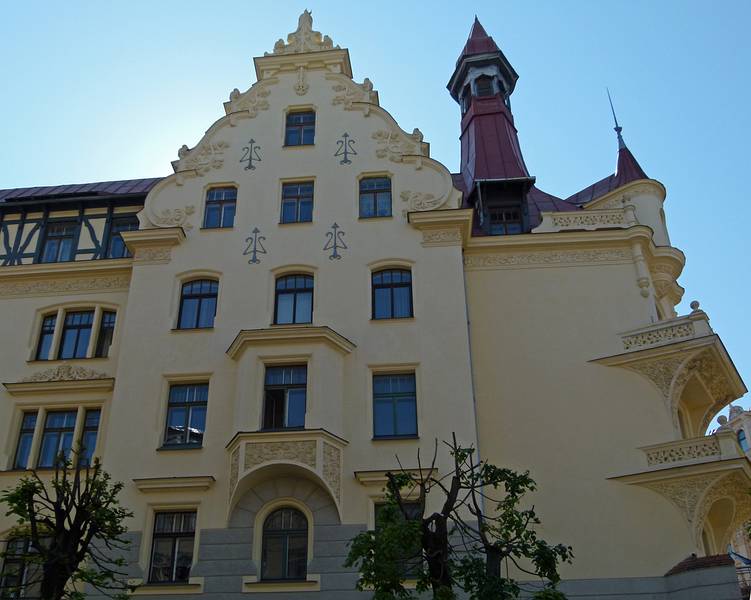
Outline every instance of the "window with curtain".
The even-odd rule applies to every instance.
[[[275,290],[275,301],[274,324],[312,323],[313,293],[313,276],[305,274],[297,274],[279,277],[276,281]]]
[[[408,318],[413,316],[411,271],[403,269],[388,269],[374,272],[372,276],[372,319],[385,319]]]
[[[5,600],[17,599],[32,600],[37,600],[41,598],[41,565],[28,559],[37,551],[31,546],[29,538],[16,537],[8,540],[0,572],[0,599]]]
[[[417,437],[416,388],[414,373],[401,373],[399,374],[379,374],[373,376],[373,384],[374,438]]]
[[[193,559],[196,519],[196,511],[181,511],[179,512],[159,512],[155,513],[151,556],[149,572],[149,583],[185,583],[189,581],[190,571]]]
[[[81,447],[79,459],[79,465],[84,466],[91,466],[97,441],[101,412],[99,409],[89,409],[85,411],[83,430],[81,436]]]
[[[48,412],[46,416],[38,462],[38,468],[54,468],[58,458],[69,459],[72,447],[77,414],[77,410],[71,411],[62,411]]]
[[[261,571],[261,579],[269,581],[298,580],[305,580],[307,575],[308,522],[306,518],[300,511],[290,507],[285,507],[274,511],[265,519],[263,527]]]
[[[294,366],[270,366],[266,368],[264,398],[264,410],[263,425],[264,429],[304,428],[305,424],[307,365],[296,365]]]
[[[216,313],[218,290],[218,281],[208,279],[201,279],[185,283],[182,287],[180,310],[178,321],[178,329],[213,328]]]
[[[77,221],[59,221],[47,223],[43,238],[44,240],[39,257],[39,262],[46,263],[70,261],[74,259],[77,230]]]
[[[97,357],[107,357],[109,352],[113,337],[116,319],[116,313],[112,311],[103,311],[102,313],[97,340],[95,355]]]
[[[164,441],[164,446],[201,446],[205,431],[208,395],[208,383],[200,383],[198,384],[176,384],[170,386],[168,404],[168,410]]]

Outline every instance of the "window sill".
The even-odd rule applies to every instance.
[[[203,446],[198,444],[175,444],[171,445],[163,445],[155,449],[158,451],[180,451],[195,450],[199,450],[203,448]]]
[[[170,330],[172,333],[191,332],[204,332],[213,331],[215,327],[199,327],[195,328],[173,328]]]
[[[166,595],[189,594],[202,594],[204,585],[204,577],[190,577],[189,581],[185,583],[143,583],[143,579],[129,579],[127,584],[136,587],[131,595]]]
[[[302,326],[306,326],[313,325],[312,321],[307,322],[291,323],[271,323],[268,327],[277,328],[282,328],[289,327],[289,328]]]
[[[71,358],[40,359],[36,359],[26,360],[27,364],[34,365],[62,363],[65,363],[73,361],[102,361],[106,360],[110,358],[109,356],[105,357],[99,357],[93,356],[95,357]]]
[[[410,317],[383,318],[371,318],[370,321],[372,323],[383,323],[414,322],[416,317],[412,316]]]
[[[297,226],[312,225],[314,221],[310,220],[311,221],[302,221],[284,222],[280,221],[277,225],[284,226]]]
[[[202,231],[222,231],[233,230],[235,226],[223,226],[221,227],[200,227],[199,230]]]
[[[373,442],[386,441],[396,441],[405,440],[403,441],[418,440],[420,435],[415,434],[413,435],[391,436],[373,436],[372,439]]]
[[[294,149],[307,148],[311,148],[315,146],[315,142],[310,144],[298,144],[286,145],[286,144],[282,146],[283,150]]]
[[[244,576],[242,583],[242,592],[247,593],[270,593],[279,592],[283,593],[300,592],[315,592],[320,591],[320,575],[308,573],[306,580],[259,581],[257,576]]]
[[[386,216],[382,216],[364,217],[360,216],[358,217],[358,221],[386,221],[391,220],[393,219],[393,215],[390,215]]]

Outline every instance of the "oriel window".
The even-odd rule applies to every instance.
[[[27,412],[23,414],[22,422],[18,440],[14,462],[14,469],[27,469],[32,447],[33,437],[37,420],[37,411],[32,412]]]
[[[196,518],[196,511],[185,511],[183,512],[159,512],[155,514],[154,528],[149,575],[149,583],[188,583],[193,558]]]
[[[417,434],[416,388],[414,373],[395,374],[373,375],[374,438],[415,437]]]
[[[388,269],[372,273],[372,319],[387,319],[408,318],[413,316],[411,271],[403,269]]]
[[[56,314],[44,316],[42,323],[39,340],[37,345],[36,360],[49,360],[51,357],[52,345],[56,323]]]
[[[374,177],[361,179],[359,186],[359,218],[387,217],[392,215],[391,179],[387,177]]]
[[[265,378],[265,391],[263,428],[269,429],[303,428],[305,424],[307,371],[306,364],[296,366],[289,366],[267,367]]]
[[[286,118],[285,141],[285,146],[314,145],[315,127],[315,112],[311,111],[293,112],[288,113]]]
[[[216,310],[218,291],[218,281],[203,279],[185,283],[182,288],[180,311],[178,322],[178,329],[213,328]]]
[[[122,238],[121,233],[124,232],[138,230],[139,226],[138,218],[134,215],[119,217],[114,218],[111,223],[107,253],[107,258],[121,258],[130,257],[131,255]]]
[[[234,224],[234,220],[236,209],[237,189],[234,187],[216,187],[208,190],[206,200],[203,228],[232,228]]]
[[[275,301],[275,313],[274,324],[312,323],[313,293],[313,277],[305,274],[298,274],[280,277],[276,280]]]
[[[112,342],[116,320],[116,313],[112,311],[102,311],[101,320],[97,339],[95,357],[107,357]]]
[[[44,241],[40,256],[40,262],[44,263],[61,262],[70,261],[74,259],[75,249],[75,241],[77,230],[77,223],[74,221],[63,221],[59,222],[50,222],[47,224],[44,236]]]
[[[39,468],[55,468],[58,459],[69,460],[73,440],[77,411],[47,412],[38,463]]]
[[[91,334],[94,314],[94,311],[78,311],[66,313],[63,328],[60,345],[58,353],[58,359],[62,359],[85,358]]]
[[[204,436],[206,419],[208,395],[208,383],[182,385],[170,385],[166,426],[164,442],[164,446],[201,446]]]
[[[264,522],[263,529],[261,571],[261,579],[268,581],[305,580],[307,576],[308,523],[306,517],[299,511],[293,508],[281,508],[271,513]]]
[[[282,187],[282,198],[281,223],[312,222],[313,198],[314,186],[313,182],[301,182],[299,183],[284,183]]]

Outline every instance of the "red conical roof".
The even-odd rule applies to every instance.
[[[496,52],[500,51],[498,47],[491,36],[489,36],[476,16],[467,41],[457,61],[457,67],[462,59],[468,56]]]
[[[615,187],[619,187],[633,181],[640,179],[649,179],[632,153],[624,143],[619,148],[617,164],[615,176]]]

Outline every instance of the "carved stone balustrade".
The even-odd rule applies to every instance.
[[[712,435],[699,437],[652,445],[640,448],[646,456],[647,466],[651,469],[662,469],[680,465],[695,464],[742,457],[744,454],[736,443],[735,434],[730,430],[725,431],[721,430]]]
[[[623,333],[621,337],[624,349],[628,351],[641,349],[652,348],[684,340],[699,338],[712,335],[714,333],[709,323],[707,315],[702,311],[697,310],[688,315],[655,323],[645,327]]]
[[[542,212],[542,220],[539,226],[534,229],[532,233],[549,233],[567,231],[627,228],[638,224],[633,206],[629,205],[622,208],[565,212]]]

